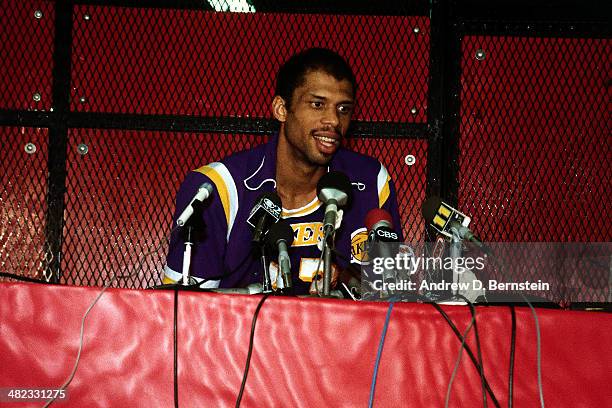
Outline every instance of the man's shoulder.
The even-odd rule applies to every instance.
[[[265,153],[265,148],[268,143],[263,143],[256,146],[235,152],[223,158],[220,162],[226,165],[232,166],[243,165],[254,159],[257,160],[257,159],[262,160],[261,159]]]
[[[338,151],[334,159],[334,169],[342,171],[348,174],[377,174],[381,168],[381,163],[376,158],[344,148],[338,149]]]
[[[212,169],[217,171],[226,173],[233,178],[243,177],[246,172],[253,166],[256,168],[261,161],[265,153],[266,142],[254,147],[235,152],[218,161],[210,163],[193,170],[192,173],[207,174]]]

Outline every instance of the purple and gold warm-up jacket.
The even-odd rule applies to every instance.
[[[189,203],[202,183],[209,182],[214,186],[214,191],[205,204],[202,216],[205,227],[202,240],[192,247],[191,275],[199,280],[207,280],[201,287],[242,287],[255,282],[261,282],[263,272],[260,259],[251,244],[252,230],[246,221],[254,204],[261,194],[275,190],[277,136],[273,136],[269,142],[252,149],[234,154],[219,162],[211,163],[189,173],[180,187],[176,200],[175,220]],[[342,223],[335,236],[335,248],[342,256],[334,255],[333,262],[340,268],[345,268],[349,262],[360,264],[362,259],[362,244],[367,237],[364,221],[367,212],[373,208],[385,208],[392,216],[395,229],[401,237],[401,228],[394,186],[385,167],[373,158],[340,148],[334,156],[328,167],[328,171],[339,171],[348,175],[353,187],[353,201],[350,207],[343,209]],[[300,209],[283,210],[282,217],[289,221],[294,231],[294,241],[289,251],[291,260],[293,284],[296,294],[306,294],[316,270],[321,251],[317,245],[323,238],[324,204],[316,198]],[[164,272],[165,278],[177,281],[181,279],[184,244],[177,229],[172,236]],[[274,262],[271,267],[272,278],[277,273]]]

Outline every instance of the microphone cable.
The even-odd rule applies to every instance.
[[[470,346],[465,343],[465,335],[462,336],[456,326],[440,306],[423,295],[415,294],[414,296],[423,303],[430,304],[436,309],[445,320],[456,336],[463,344],[462,350],[464,347],[473,364],[480,374],[484,389],[488,392],[496,408],[500,408],[500,405],[488,382],[484,373]],[[347,257],[335,250],[334,251],[335,254],[346,260],[348,259]],[[472,315],[475,316],[475,310],[473,310],[473,304],[465,299],[470,306]],[[477,345],[479,348],[480,361],[482,361],[479,338],[477,336]]]
[[[417,295],[419,299],[423,300],[425,304],[426,302],[432,305],[440,314],[445,320],[458,339],[464,344],[465,338],[461,334],[455,325],[450,318],[439,305],[431,301],[425,297],[421,295]],[[461,348],[465,348],[466,351],[476,369],[480,372],[480,366],[471,348],[467,343]],[[485,377],[484,380],[484,385],[490,397],[496,408],[500,408],[500,405]]]
[[[152,250],[143,254],[138,262],[135,270],[130,273],[122,275],[114,275],[111,279],[102,289],[87,309],[81,320],[79,346],[75,363],[71,373],[65,382],[60,386],[59,390],[65,390],[72,381],[76,373],[79,364],[84,343],[84,330],[85,322],[90,312],[97,303],[101,297],[112,284],[118,279],[123,279],[128,278],[140,272],[147,257],[159,251],[165,243],[168,243],[171,235],[177,227],[174,227],[166,237],[162,238],[160,244]],[[59,394],[47,400],[43,408],[48,408],[58,397]]]
[[[542,378],[541,351],[541,332],[536,311],[532,304],[523,293],[519,293],[531,310],[535,325],[536,331],[537,374],[538,390],[541,408],[545,408]],[[511,305],[512,325],[512,332],[510,357],[509,380],[509,408],[513,403],[513,388],[515,347],[516,335],[516,319],[514,307]],[[505,269],[503,262],[493,255],[488,257],[500,270]],[[435,303],[431,303],[445,318],[450,325],[452,324],[447,315]],[[496,406],[499,407],[499,405],[485,379],[485,384]],[[467,350],[474,364],[477,364],[468,346]],[[431,239],[429,232],[426,227],[426,236]],[[455,335],[460,336],[454,327]]]
[[[537,360],[536,364],[537,376],[537,381],[540,404],[540,408],[545,408],[545,404],[543,388],[542,377],[541,348],[541,331],[537,314],[535,308],[525,295],[521,292],[519,292],[520,295],[527,304],[531,311],[534,321],[536,332],[536,348]],[[490,256],[491,261],[498,267],[503,274],[505,268],[505,264],[499,259],[495,256]]]
[[[542,376],[541,351],[541,333],[540,329],[539,322],[535,309],[529,300],[521,292],[520,294],[523,298],[530,308],[533,316],[536,330],[537,359],[537,378],[539,395],[540,403],[541,408],[545,408],[544,395],[543,391]]]
[[[438,304],[433,302],[425,296],[419,294],[415,294],[415,297],[425,303],[431,304],[442,316],[448,324],[462,344],[462,350],[464,347],[473,364],[481,376],[481,381],[483,385],[483,392],[488,392],[494,405],[498,408],[501,407],[486,378],[482,364],[482,353],[478,333],[476,337],[477,343],[479,360],[476,359],[472,350],[469,345],[465,344],[465,335],[462,336],[458,329],[443,309]],[[474,320],[475,329],[477,332],[477,327],[475,321],[475,311],[474,306],[471,302],[461,295],[470,307],[470,310]],[[344,255],[334,250],[334,253],[344,259],[348,259]],[[484,397],[484,406],[487,408],[486,397]]]
[[[475,322],[475,315],[472,315],[472,318],[461,339],[461,346],[456,360],[455,365],[450,378],[445,399],[445,403],[444,407],[448,408],[450,400],[450,396],[453,383],[457,373],[462,357],[464,347],[467,351],[466,345],[467,346],[466,342],[467,336],[471,330]]]
[[[512,408],[513,404],[513,388],[514,366],[515,355],[516,339],[516,315],[515,310],[513,304],[510,307],[512,326],[511,334],[510,357],[509,368],[508,403],[508,407]]]
[[[373,408],[373,403],[376,383],[378,371],[382,354],[384,344],[390,320],[391,313],[395,302],[391,301],[389,304],[380,340],[376,358],[374,368],[370,391],[368,406],[369,408]]]
[[[242,382],[240,388],[239,394],[238,394],[235,406],[237,408],[239,407],[241,402],[246,384],[247,379],[250,366],[250,362],[252,355],[254,339],[255,329],[258,316],[261,308],[266,299],[272,294],[268,293],[263,295],[257,306],[253,317],[250,334],[249,344],[247,356]]]
[[[460,294],[456,295],[465,301],[469,305],[471,316],[472,314],[474,332],[476,340],[477,351],[480,368],[479,372],[480,374],[482,387],[483,401],[483,407],[488,408],[486,394],[486,389],[484,385],[485,381],[484,366],[483,360],[479,333],[477,324],[476,313],[475,308],[471,301],[464,296]]]
[[[424,303],[429,303],[439,312],[462,343],[462,349],[465,349],[473,364],[480,374],[483,387],[483,399],[484,407],[487,408],[486,392],[488,392],[494,405],[498,408],[500,408],[500,404],[492,390],[484,374],[484,367],[482,364],[482,354],[480,341],[477,327],[475,319],[476,312],[473,304],[468,299],[461,295],[460,295],[469,306],[472,316],[473,323],[469,324],[474,326],[476,332],[477,350],[479,359],[477,360],[470,346],[465,343],[465,336],[470,332],[466,330],[466,334],[462,335],[449,317],[440,306],[429,299],[419,294],[415,294],[416,298]],[[347,258],[342,254],[335,250],[334,251],[335,254],[346,260]]]

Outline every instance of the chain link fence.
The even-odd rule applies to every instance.
[[[175,194],[183,177],[190,170],[240,150],[265,142],[275,127],[270,108],[277,68],[294,52],[313,46],[331,47],[345,57],[355,70],[358,83],[357,105],[347,147],[378,158],[389,170],[397,186],[404,237],[415,243],[428,238],[420,210],[424,198],[450,179],[459,186],[455,193],[459,209],[473,217],[472,226],[489,241],[610,241],[610,117],[609,113],[610,39],[488,35],[457,32],[460,60],[445,62],[457,66],[458,93],[447,87],[432,95],[431,82],[449,73],[430,63],[446,44],[434,41],[429,2],[382,1],[375,9],[371,2],[315,2],[302,6],[269,1],[217,2],[116,2],[103,6],[98,2],[0,1],[0,64],[0,182],[0,272],[76,285],[104,285],[112,274],[130,275],[113,286],[143,288],[160,283]],[[457,129],[456,174],[444,174],[442,159],[431,151],[446,148],[437,123],[451,117],[452,111],[433,117],[429,105],[436,99],[458,100]],[[590,300],[606,301],[606,293],[583,287]],[[609,277],[596,273],[591,286],[601,287]],[[556,292],[554,301],[571,301],[573,294]]]

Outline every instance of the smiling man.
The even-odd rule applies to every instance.
[[[365,239],[364,217],[371,208],[384,208],[391,213],[397,232],[401,230],[394,187],[384,166],[375,159],[341,148],[349,126],[356,98],[356,81],[352,70],[343,58],[333,51],[320,48],[311,48],[291,57],[280,69],[277,76],[276,94],[272,102],[272,114],[281,123],[278,134],[273,135],[268,143],[247,151],[237,153],[219,162],[212,163],[190,172],[177,193],[175,220],[187,205],[201,184],[207,182],[214,184],[214,192],[207,202],[201,217],[206,227],[202,241],[195,244],[192,255],[191,275],[200,280],[205,280],[201,287],[243,287],[262,280],[262,268],[257,253],[251,246],[252,232],[246,221],[258,197],[265,192],[276,192],[282,200],[282,217],[288,220],[294,232],[294,241],[289,253],[291,258],[293,287],[296,294],[312,293],[312,281],[316,273],[320,251],[318,244],[323,238],[324,204],[318,200],[316,188],[320,178],[328,171],[339,171],[348,175],[353,187],[353,204],[344,210],[342,224],[335,237],[336,255],[333,263],[336,270],[346,268],[349,263],[360,264],[362,257],[359,244]],[[179,234],[173,234],[165,270],[165,282],[176,281],[181,277],[183,249],[184,245]],[[272,277],[276,276],[276,265],[271,263]]]
[[[278,138],[276,175],[277,179],[277,190],[286,208],[297,208],[311,201],[315,196],[317,182],[327,170],[327,166],[331,161],[348,129],[354,104],[355,80],[349,68],[341,65],[331,72],[315,66],[305,71],[302,75],[296,74],[307,62],[301,60],[311,54],[318,53],[322,55],[329,53],[329,58],[336,57],[331,52],[322,50],[311,50],[290,60],[279,71],[276,95],[273,100],[272,107],[274,116],[281,124]]]

